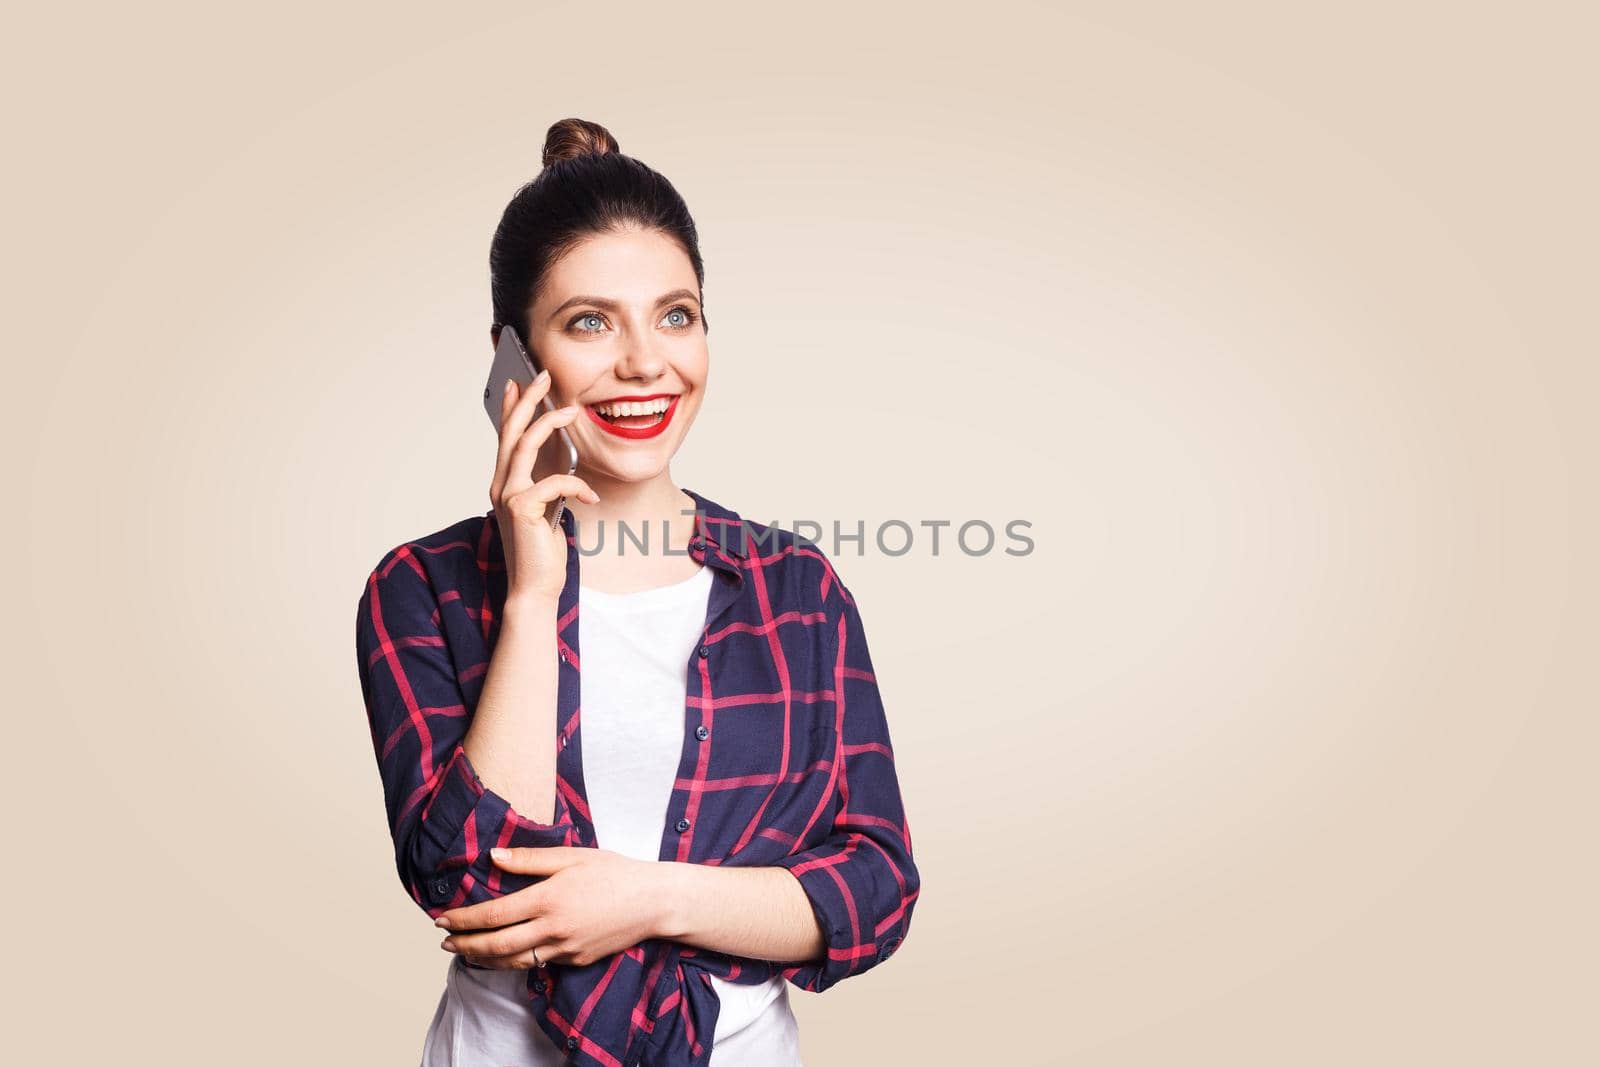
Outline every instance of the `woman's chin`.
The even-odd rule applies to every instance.
[[[663,476],[683,437],[674,427],[657,439],[629,440],[606,437],[593,444],[587,442],[579,445],[580,455],[588,455],[589,462],[580,461],[580,478],[586,469],[608,480],[626,483],[645,483]]]
[[[594,473],[608,481],[633,484],[649,482],[660,476],[667,469],[664,463],[655,461],[653,457],[639,456],[620,463],[613,461],[592,469]],[[580,467],[579,477],[584,477],[584,472]]]

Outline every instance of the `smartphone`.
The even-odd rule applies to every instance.
[[[501,328],[493,361],[483,396],[484,406],[497,435],[500,429],[502,398],[507,380],[517,381],[520,391],[525,391],[541,370],[512,326],[508,324]],[[565,427],[557,427],[541,446],[535,461],[532,477],[535,482],[553,473],[576,474],[579,460],[577,449]],[[547,505],[546,516],[553,529],[558,528],[567,500],[563,494]],[[540,403],[545,412],[557,410],[548,390]]]

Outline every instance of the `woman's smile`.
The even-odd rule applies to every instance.
[[[661,393],[642,396],[622,396],[584,406],[589,418],[609,434],[628,439],[651,438],[663,432],[672,419],[680,394]]]

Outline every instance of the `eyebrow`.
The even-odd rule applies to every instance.
[[[613,312],[619,311],[622,305],[618,302],[607,298],[588,295],[580,295],[569,298],[550,313],[552,317],[571,307],[581,304],[594,305]],[[698,306],[698,297],[694,292],[687,289],[677,289],[666,293],[657,298],[656,306],[673,301],[686,299],[693,300]]]

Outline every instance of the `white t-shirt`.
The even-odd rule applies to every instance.
[[[579,641],[582,656],[583,774],[598,847],[643,860],[658,860],[669,799],[682,752],[688,664],[703,632],[713,571],[703,566],[691,578],[666,586],[630,593],[607,593],[580,586]],[[457,955],[450,961],[445,989],[426,1037],[421,1067],[561,1067],[567,1056],[541,1032],[526,999],[527,971],[472,968]],[[710,976],[720,1003],[710,1067],[801,1067],[797,1022],[790,1007],[786,979],[777,974],[768,982],[749,986]]]

